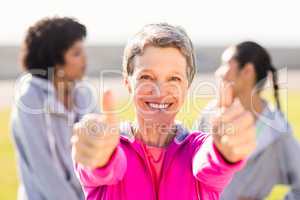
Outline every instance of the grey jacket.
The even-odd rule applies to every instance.
[[[287,121],[284,117],[282,113],[275,109],[272,109],[265,101],[265,109],[258,118],[256,122],[257,142],[257,147],[254,153],[249,158],[246,167],[237,173],[234,177],[232,181],[222,194],[221,199],[224,200],[241,200],[239,199],[260,200],[268,196],[273,187],[278,184],[283,184],[291,187],[285,198],[287,200],[300,200],[300,154],[300,146],[297,140],[293,136],[291,128]],[[211,102],[203,111],[198,121],[194,126],[203,131],[209,131],[211,127],[209,122],[211,117],[215,114],[215,103]]]
[[[12,137],[17,151],[18,165],[20,177],[20,185],[18,199],[41,200],[57,200],[62,199],[77,200],[84,199],[83,192],[74,172],[71,156],[71,147],[70,138],[72,134],[72,125],[77,121],[85,114],[91,112],[99,112],[95,97],[89,88],[82,82],[76,84],[74,96],[75,107],[73,111],[68,111],[57,99],[55,94],[56,92],[51,82],[25,74],[18,82],[15,88],[15,99],[11,122]]]

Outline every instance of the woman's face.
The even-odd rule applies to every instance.
[[[134,65],[134,71],[133,75],[125,79],[125,82],[129,90],[133,95],[134,104],[138,118],[145,122],[149,122],[168,125],[174,121],[177,113],[183,105],[188,90],[187,67],[187,63],[185,58],[178,49],[172,47],[164,48],[150,46],[145,49],[143,54],[135,57],[132,64]]]
[[[86,55],[83,41],[82,40],[78,40],[65,52],[64,57],[64,65],[60,66],[60,69],[64,70],[63,71],[63,78],[65,78],[70,81],[80,80],[84,75],[85,74],[86,66]]]
[[[233,91],[233,93],[235,96],[239,94],[243,87],[243,80],[241,72],[240,74],[239,64],[233,57],[235,53],[235,49],[233,48],[227,48],[222,55],[222,59],[221,61],[222,63],[219,68],[215,71],[215,75],[217,79],[218,80],[222,82],[225,86],[229,84],[232,85]]]

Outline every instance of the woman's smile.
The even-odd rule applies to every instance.
[[[150,108],[153,110],[157,110],[162,111],[166,110],[173,104],[171,103],[163,103],[149,102],[145,102],[148,106]]]

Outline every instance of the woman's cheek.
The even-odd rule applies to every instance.
[[[182,85],[178,85],[172,92],[173,96],[175,96],[178,100],[178,101],[182,102],[180,101],[184,101],[185,97],[186,99],[187,93],[187,87],[185,87]]]
[[[134,86],[135,90],[135,94],[138,95],[142,96],[147,95],[151,95],[155,89],[155,85],[150,82],[139,82]]]
[[[178,102],[178,106],[179,108],[178,109],[179,111],[184,104],[187,97],[187,91],[189,90],[185,89],[182,89],[181,95],[180,93],[178,96],[178,100],[177,98]]]

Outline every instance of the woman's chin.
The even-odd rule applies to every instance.
[[[146,113],[140,113],[139,116],[140,117],[142,118],[144,122],[148,122],[157,124],[166,125],[170,125],[168,124],[173,123],[176,115],[162,112],[158,111],[150,112],[149,111]]]

